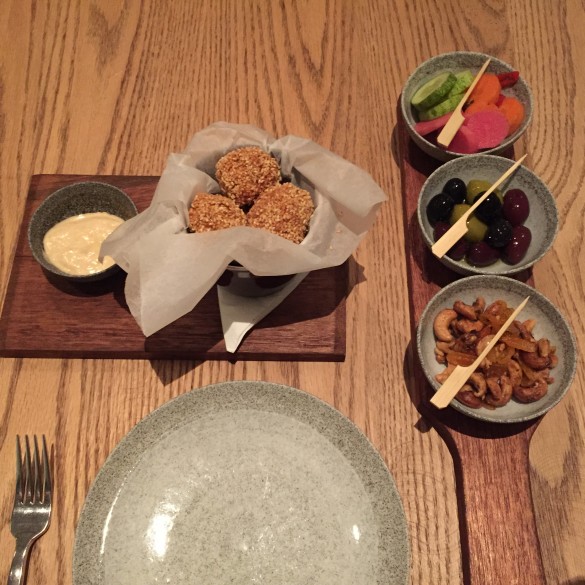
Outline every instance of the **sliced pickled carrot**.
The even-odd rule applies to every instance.
[[[489,111],[499,111],[497,106],[492,103],[488,103],[481,101],[474,101],[464,110],[464,115],[468,116],[478,112]]]
[[[510,128],[508,134],[509,135],[513,134],[521,125],[524,119],[525,112],[523,104],[520,101],[513,97],[505,97],[502,101],[499,107],[499,111],[505,115],[508,121]]]
[[[484,73],[473,90],[470,96],[469,101],[495,104],[499,97],[501,90],[501,84],[496,74]]]

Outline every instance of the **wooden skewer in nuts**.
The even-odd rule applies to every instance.
[[[518,307],[513,312],[503,325],[493,337],[475,361],[469,366],[465,367],[457,365],[453,371],[445,382],[438,390],[431,399],[431,403],[440,409],[447,407],[462,387],[479,366],[485,358],[527,303],[530,297],[526,297]]]

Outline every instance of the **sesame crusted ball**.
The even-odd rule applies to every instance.
[[[220,158],[216,165],[216,178],[223,191],[241,207],[251,205],[265,189],[280,182],[280,169],[277,161],[268,153],[257,147],[244,147],[232,151]]]
[[[271,187],[262,193],[248,213],[248,225],[253,227],[262,228],[296,243],[302,242],[308,232],[309,222],[314,210],[314,205],[310,194],[305,190],[301,189],[289,182]]]
[[[222,195],[203,193],[197,193],[194,198],[189,211],[189,229],[193,232],[205,232],[219,230],[236,226],[243,226],[247,223],[245,213],[230,199]]]

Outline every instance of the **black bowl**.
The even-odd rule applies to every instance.
[[[119,269],[116,264],[102,271],[86,275],[72,275],[61,270],[49,262],[44,254],[43,239],[48,230],[60,222],[70,217],[86,213],[105,212],[127,220],[136,215],[137,210],[133,202],[123,191],[109,184],[97,182],[80,182],[61,188],[47,197],[34,213],[29,224],[28,235],[29,244],[34,257],[44,269],[60,277],[77,282],[89,282],[104,279],[116,273]]]

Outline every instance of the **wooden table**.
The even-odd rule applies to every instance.
[[[569,317],[583,356],[585,347],[585,247],[581,244],[584,225],[585,73],[585,6],[576,0],[556,3],[547,0],[500,2],[439,2],[388,2],[382,0],[175,2],[38,2],[5,0],[0,7],[0,293],[4,298],[31,174],[45,173],[158,175],[170,152],[179,152],[194,133],[217,120],[255,124],[278,136],[290,133],[312,139],[370,172],[390,198],[350,264],[351,293],[347,300],[347,357],[344,363],[9,359],[0,359],[0,583],[6,580],[14,543],[8,526],[14,485],[14,438],[17,433],[45,433],[54,446],[55,508],[51,529],[33,549],[28,583],[71,583],[71,559],[75,525],[89,487],[111,450],[141,418],[173,397],[209,383],[231,380],[264,380],[296,386],[327,401],[357,423],[384,457],[402,495],[410,532],[412,584],[450,585],[464,581],[452,458],[440,435],[420,417],[408,394],[404,377],[410,375],[407,354],[411,338],[399,160],[396,147],[397,99],[409,72],[432,55],[458,49],[485,51],[515,65],[531,84],[535,100],[534,121],[517,148],[529,153],[527,164],[543,178],[555,195],[560,213],[560,231],[553,249],[533,270],[537,287]],[[585,583],[585,372],[581,361],[570,393],[539,425],[530,448],[531,483],[544,569],[549,584],[576,585]]]

